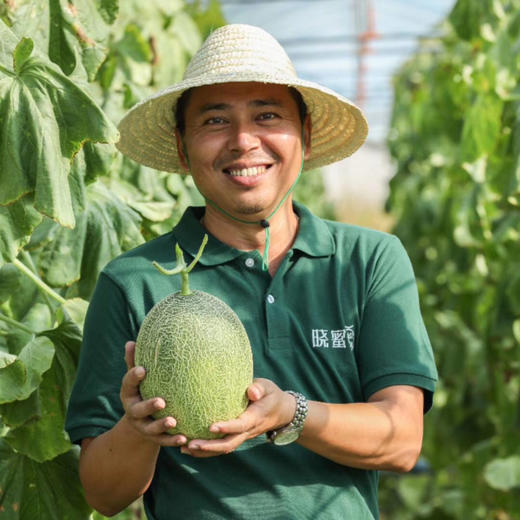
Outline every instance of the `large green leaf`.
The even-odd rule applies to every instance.
[[[143,242],[143,238],[140,232],[140,217],[119,198],[99,181],[87,187],[87,210],[78,217],[77,226],[73,231],[56,225],[49,234],[52,238],[44,248],[40,257],[40,268],[46,282],[53,286],[68,286],[77,281],[77,294],[83,298],[88,299],[101,269],[112,259],[124,251]]]
[[[98,142],[115,142],[118,138],[117,130],[89,95],[69,79],[53,64],[38,56],[27,57],[27,39],[23,39],[14,52],[22,57],[15,61],[19,68],[1,62],[6,74],[0,81],[0,183],[3,187],[0,197],[0,205],[11,203],[28,193],[34,193],[34,206],[39,211],[66,226],[73,227],[75,222],[68,176],[72,159],[86,140]],[[0,21],[0,36],[9,31]]]
[[[78,453],[76,449],[72,450],[46,463],[37,463],[27,457],[12,450],[6,442],[0,438],[0,514],[7,520],[30,520],[34,519],[57,520],[88,520],[91,510],[85,501],[78,475]]]
[[[42,52],[48,55],[53,62],[57,64],[66,75],[71,75],[81,69],[87,76],[89,80],[93,80],[98,69],[105,57],[107,52],[106,42],[108,25],[115,20],[118,10],[118,0],[77,0],[70,2],[63,0],[49,0],[38,2],[30,0],[18,0],[11,10],[11,17],[13,21],[11,29],[19,37],[28,36],[35,39],[37,48]]]
[[[25,409],[21,412],[16,402],[5,406],[0,410],[4,423],[11,428],[5,437],[6,441],[18,452],[40,462],[52,459],[58,455],[66,452],[71,448],[68,436],[64,430],[65,417],[67,405],[75,374],[81,343],[81,334],[79,328],[71,321],[66,319],[57,328],[42,332],[41,337],[51,341],[55,351],[51,367],[44,374],[40,385],[28,401],[23,403]]]

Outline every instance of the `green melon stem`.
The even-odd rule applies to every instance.
[[[161,266],[158,262],[154,261],[153,262],[154,267],[159,270],[162,274],[169,275],[181,274],[181,289],[180,294],[185,296],[191,294],[191,291],[189,287],[189,274],[201,257],[208,240],[208,235],[205,234],[199,250],[191,263],[187,265],[182,251],[177,242],[175,247],[177,263],[176,267],[172,269],[167,269]]]

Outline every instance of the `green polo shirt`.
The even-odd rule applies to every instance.
[[[190,287],[211,293],[229,304],[242,320],[252,344],[255,376],[271,379],[283,389],[297,390],[313,400],[335,403],[365,402],[374,392],[391,385],[413,385],[425,389],[426,409],[430,408],[436,373],[431,347],[421,317],[415,280],[409,260],[398,239],[388,234],[319,219],[302,206],[294,204],[301,222],[295,243],[273,277],[261,269],[262,259],[258,252],[233,249],[211,236],[201,259],[190,275]],[[359,520],[379,518],[377,500],[378,472],[361,470],[337,464],[294,443],[284,447],[272,446],[261,436],[245,443],[232,454],[202,460],[181,454],[178,448],[161,448],[153,481],[143,500],[149,518],[154,520],[255,519],[307,520],[348,519]],[[189,208],[174,230],[113,260],[101,274],[88,311],[78,373],[68,410],[67,429],[73,442],[98,435],[113,427],[123,413],[119,397],[120,383],[125,372],[124,345],[127,340],[135,339],[144,316],[158,300],[180,289],[180,277],[165,277],[151,266],[154,259],[169,269],[175,265],[174,244],[178,242],[189,258],[195,256],[206,230],[199,224],[204,208]]]

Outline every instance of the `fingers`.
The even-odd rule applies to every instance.
[[[176,420],[170,416],[154,420],[152,416],[165,408],[165,400],[159,397],[143,401],[139,391],[139,385],[144,380],[146,373],[142,366],[134,367],[135,342],[130,341],[125,344],[125,360],[128,370],[122,380],[120,396],[125,413],[125,419],[137,432],[147,440],[163,446],[180,446],[186,443],[188,439],[183,435],[172,435],[167,432],[176,426]]]
[[[260,383],[260,380],[257,380],[251,384],[248,388],[247,391],[247,395],[249,400],[254,402],[257,401],[262,398],[265,394],[265,390],[264,386]]]
[[[198,458],[205,458],[228,454],[232,452],[242,444],[246,440],[250,437],[244,433],[243,434],[229,435],[220,439],[204,440],[196,439],[191,441],[186,445],[181,447],[181,453]]]
[[[121,386],[120,397],[123,405],[126,410],[126,405],[129,401],[133,402],[141,399],[139,391],[139,386],[141,382],[145,377],[145,371],[143,367],[133,367],[135,368],[130,368],[123,378]]]
[[[133,341],[128,341],[125,345],[125,360],[127,367],[127,369],[130,369],[134,367],[135,363],[134,358],[135,360],[135,347],[136,343]]]
[[[155,398],[143,401],[139,398],[131,402],[127,402],[125,409],[125,417],[129,424],[142,436],[147,440],[165,446],[179,446],[184,444],[188,441],[184,435],[172,435],[167,432],[176,426],[176,420],[171,416],[155,419],[152,416],[165,408],[165,401],[161,398]]]

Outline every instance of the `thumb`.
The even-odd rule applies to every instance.
[[[266,395],[266,389],[260,380],[256,380],[247,388],[247,395],[250,401],[254,402],[259,400]]]

